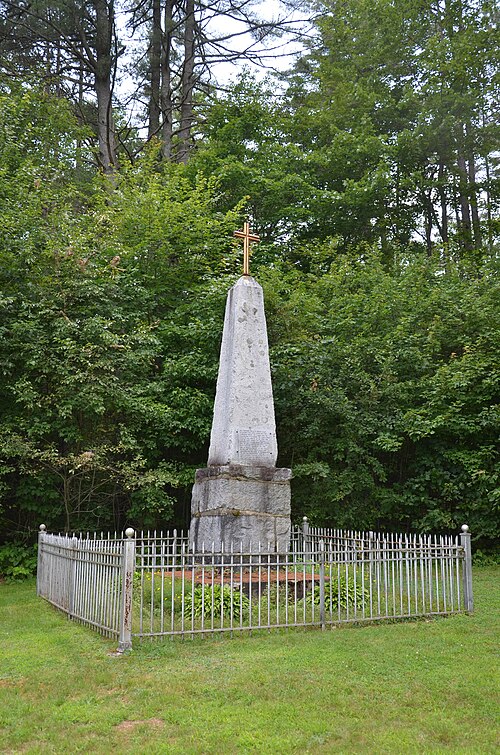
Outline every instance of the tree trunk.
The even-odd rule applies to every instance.
[[[467,250],[472,249],[472,243],[471,220],[468,192],[468,182],[467,167],[463,149],[463,130],[461,124],[457,147],[457,160],[459,183],[458,182],[461,223],[461,236],[463,248]]]
[[[149,58],[150,64],[150,91],[148,111],[149,120],[148,125],[148,139],[159,134],[160,126],[160,91],[161,69],[162,38],[161,19],[161,5],[160,0],[153,0],[152,7],[152,22],[151,41]]]
[[[427,194],[424,190],[422,194],[422,198],[424,205],[425,229],[426,247],[427,255],[431,257],[433,248],[432,239],[433,218],[432,217],[432,200],[431,193]]]
[[[493,249],[493,237],[492,214],[491,189],[491,179],[490,164],[488,151],[487,149],[484,155],[485,172],[486,184],[485,188],[486,198],[486,219],[487,225],[488,249],[491,253]],[[482,125],[484,130],[486,125],[486,121],[484,111],[482,113]]]
[[[475,159],[473,153],[471,153],[468,160],[469,178],[470,203],[472,218],[472,224],[474,239],[474,245],[476,249],[480,249],[482,246],[482,239],[481,226],[478,207],[476,187],[476,174]]]
[[[78,102],[77,117],[79,124],[84,123],[83,109],[84,103],[84,70],[82,61],[80,59],[78,66]],[[78,138],[76,145],[76,156],[75,154],[76,168],[79,169],[82,167],[82,140]]]
[[[485,158],[486,191],[487,220],[488,248],[491,253],[493,250],[493,230],[492,221],[491,198],[491,180],[489,158],[487,155]]]
[[[441,221],[439,229],[443,244],[448,244],[449,240],[448,223],[448,211],[446,194],[444,186],[444,174],[445,168],[444,163],[440,158],[438,173],[438,192],[440,200],[441,217]]]
[[[460,223],[461,223],[459,210],[457,201],[458,195],[458,188],[454,180],[453,191],[453,198],[452,202],[454,213],[455,219],[455,223],[458,230],[460,230]]]
[[[164,15],[164,25],[165,29],[161,52],[161,100],[162,122],[162,153],[164,158],[170,159],[172,152],[173,116],[171,65],[173,18],[173,0],[166,0]]]
[[[189,153],[191,148],[193,113],[194,65],[195,63],[195,23],[194,0],[186,0],[185,4],[186,10],[184,32],[184,58],[181,82],[181,96],[179,142],[177,152],[177,162],[184,163],[188,162]]]
[[[53,72],[52,67],[52,42],[48,40],[45,43],[45,92],[49,95],[51,88],[51,80]]]
[[[105,0],[94,0],[94,6],[96,13],[96,45],[95,88],[97,100],[97,120],[99,155],[99,161],[105,173],[112,173],[117,166],[115,129],[112,108],[112,45],[114,25],[114,19],[113,0],[109,2]]]
[[[68,532],[70,531],[70,527],[71,505],[70,480],[68,474],[65,469],[63,476],[63,497],[65,513],[65,531]]]

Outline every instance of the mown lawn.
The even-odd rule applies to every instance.
[[[124,658],[112,655],[116,645],[73,623],[36,596],[34,583],[0,586],[0,751],[7,753],[225,753],[436,752],[491,753],[500,751],[498,707],[499,675],[497,661],[500,568],[480,568],[474,574],[476,613],[472,616],[318,631],[293,631],[248,637],[144,643]]]

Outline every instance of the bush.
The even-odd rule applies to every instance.
[[[355,585],[353,577],[346,579],[345,576],[341,576],[339,581],[336,577],[325,583],[325,605],[330,609],[346,608],[353,605],[360,606],[367,603],[369,599],[369,590],[362,590],[358,581]],[[306,605],[320,605],[320,586],[316,585],[313,591],[308,593],[305,597]]]
[[[473,554],[472,559],[474,566],[495,566],[500,564],[500,552],[497,548],[496,550],[492,550],[484,551],[478,550]]]
[[[201,585],[197,585],[192,593],[186,596],[185,601],[185,615],[188,617],[203,618],[211,618],[212,612],[215,619],[222,614],[226,617],[238,618],[242,612],[245,612],[249,606],[249,601],[248,597],[238,590],[231,590],[229,586],[222,587],[216,583],[215,585],[207,585],[203,588]]]
[[[12,581],[21,580],[32,576],[36,573],[37,561],[37,545],[29,546],[19,543],[11,542],[0,546],[0,577],[2,577],[7,581]]]

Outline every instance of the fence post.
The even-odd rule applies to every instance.
[[[471,537],[468,525],[464,524],[461,528],[461,545],[464,551],[463,566],[463,584],[464,608],[466,612],[473,612],[473,599],[472,576],[471,543]]]
[[[370,595],[370,602],[372,602],[372,590],[374,571],[374,563],[375,559],[374,555],[374,532],[369,530],[368,535],[368,551],[369,573]],[[372,605],[370,605],[370,617],[372,614]]]
[[[303,543],[304,561],[308,560],[307,557],[310,551],[309,525],[307,516],[304,516],[302,526]]]
[[[120,614],[120,627],[118,653],[122,653],[132,647],[132,607],[133,579],[135,567],[135,542],[134,538],[135,532],[131,527],[125,530],[126,539],[123,544],[122,581],[121,611]]]
[[[46,530],[46,525],[42,523],[39,527],[38,541],[37,558],[37,584],[36,591],[38,596],[42,596],[43,562],[43,547],[44,537]]]
[[[319,545],[319,572],[320,604],[320,617],[321,629],[325,631],[325,544],[323,540],[320,540]]]

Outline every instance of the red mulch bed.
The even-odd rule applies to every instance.
[[[259,575],[259,570],[257,566],[251,569],[243,569],[242,573],[238,568],[235,569],[233,577],[233,584],[282,583],[319,582],[319,574],[304,573],[298,570],[296,574],[290,570],[288,572],[272,570],[268,571],[266,567],[262,566]],[[230,584],[231,580],[230,574],[225,575],[223,580],[220,574],[220,570],[214,569],[213,574],[211,568],[195,569],[194,574],[194,585],[207,584]],[[185,582],[193,582],[193,574],[192,570],[177,570],[174,572],[167,572],[177,579],[182,579],[183,573]]]

